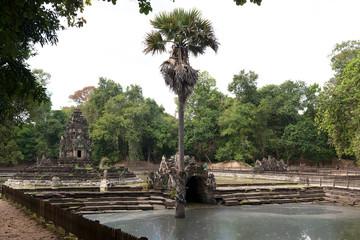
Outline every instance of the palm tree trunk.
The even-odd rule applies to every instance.
[[[184,97],[179,94],[178,98],[179,98],[178,102],[179,106],[178,118],[179,123],[178,132],[178,142],[179,160],[179,168],[180,170],[184,170],[184,103],[185,105]]]
[[[175,214],[176,219],[177,218],[185,218],[185,197],[186,193],[185,184],[185,179],[186,175],[184,169],[184,110],[185,98],[182,94],[178,94],[178,101],[179,109],[178,116],[179,124],[178,137],[179,137],[178,141],[179,161],[178,165],[179,169],[178,174],[178,178],[176,190]]]

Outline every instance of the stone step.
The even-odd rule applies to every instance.
[[[166,200],[166,198],[162,196],[157,196],[151,195],[150,198],[151,200],[155,200],[164,201]]]
[[[139,212],[143,210],[103,210],[105,211],[101,211],[101,213],[120,213],[135,212]],[[79,211],[73,212],[78,215],[95,214],[99,214],[99,211],[95,210],[93,211],[90,210],[86,211]]]
[[[58,206],[62,208],[68,208],[77,207],[77,208],[81,207],[85,207],[86,205],[84,203],[78,202],[65,202],[61,203],[52,203],[52,205],[54,205]]]
[[[248,184],[244,183],[234,184],[217,184],[217,187],[232,187],[249,186],[270,186],[287,185],[298,185],[298,183],[290,182],[278,182],[274,183],[254,183]]]
[[[300,193],[308,194],[312,193],[310,194],[317,193],[324,193],[324,190],[320,189],[311,189],[313,190],[308,190],[300,191]]]
[[[93,202],[89,202],[83,203],[87,206],[98,206],[115,205],[132,205],[147,204],[151,204],[150,201],[142,200],[138,200],[134,199],[133,201],[109,201]]]
[[[298,199],[290,198],[292,199],[287,199],[281,198],[283,199],[273,199],[269,200],[271,204],[272,203],[277,204],[292,203],[296,203],[299,202]]]
[[[152,210],[154,209],[152,205],[148,204],[140,204],[136,205],[115,205],[97,206],[88,206],[82,207],[77,210],[81,211],[96,211],[100,212],[108,210]]]
[[[216,190],[217,194],[233,194],[238,193],[249,194],[266,193],[272,193],[295,192],[299,192],[301,189],[298,187],[273,187],[267,187],[263,188],[217,188]]]
[[[163,205],[158,205],[154,204],[152,205],[155,211],[156,210],[163,210],[167,208]]]
[[[291,198],[297,198],[300,196],[297,194],[290,194],[292,195],[288,194],[290,195],[265,195],[261,196],[263,195],[255,196],[239,196],[236,198],[240,201],[246,199],[274,199]]]
[[[325,199],[330,201],[333,202],[341,203],[345,203],[349,205],[354,205],[359,203],[360,201],[360,199],[358,198],[347,197],[336,195],[330,195],[332,196],[327,196]]]
[[[298,199],[299,201],[297,202],[315,202],[319,201],[323,202],[324,200],[324,198],[322,197],[312,197],[310,198],[302,198]]]
[[[263,199],[244,199],[239,201],[239,204],[242,205],[252,205],[271,204],[281,204],[290,203],[309,202],[322,201],[325,199],[322,197],[311,197],[309,198],[281,198]]]
[[[304,195],[294,194],[274,195],[262,195],[250,196],[242,195],[244,196],[238,195],[235,197],[230,197],[228,196],[224,197],[220,197],[224,200],[230,199],[229,200],[237,199],[238,201],[254,199],[292,199],[311,198],[321,198],[325,197],[324,193],[320,193],[322,194],[308,194]]]
[[[239,205],[239,201],[235,200],[225,200],[224,202],[225,206],[232,206]]]
[[[164,203],[165,207],[168,209],[174,208],[175,206],[175,200],[170,199],[166,199],[166,201]]]
[[[260,205],[264,203],[265,202],[257,199],[252,199],[248,200],[244,200],[238,203],[241,205]]]
[[[334,195],[340,195],[345,196],[356,197],[360,198],[360,193],[356,192],[349,191],[343,190],[333,190],[329,191],[326,191],[327,194]]]
[[[65,197],[78,198],[91,198],[118,197],[149,197],[152,195],[157,195],[159,194],[154,192],[134,191],[112,191],[108,192],[80,192],[66,193],[68,192],[58,193]]]
[[[234,197],[225,197],[221,199],[223,199],[223,201],[238,201],[238,199]]]
[[[76,200],[73,198],[47,198],[49,199],[45,199],[43,200],[51,203],[58,203],[71,202]]]
[[[143,187],[141,186],[137,187],[123,186],[113,186],[115,187],[110,187],[109,186],[108,191],[142,191],[143,189]]]
[[[315,198],[320,197],[325,197],[325,193],[323,192],[321,193],[317,193],[301,194],[297,197],[300,198],[313,198],[311,197]]]

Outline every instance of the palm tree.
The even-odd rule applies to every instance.
[[[187,11],[183,9],[176,9],[169,13],[163,12],[155,16],[151,23],[155,30],[146,35],[144,52],[153,54],[166,52],[166,45],[171,44],[170,58],[162,63],[160,70],[164,78],[166,83],[174,93],[178,95],[178,111],[179,129],[178,133],[179,171],[179,177],[180,181],[177,184],[176,204],[175,211],[175,217],[185,217],[185,185],[184,158],[184,105],[187,99],[192,92],[195,85],[198,79],[198,71],[191,67],[189,61],[189,53],[193,54],[196,58],[199,54],[204,54],[206,48],[210,47],[216,52],[218,48],[219,44],[215,36],[213,28],[210,21],[202,18],[200,10],[194,9]]]

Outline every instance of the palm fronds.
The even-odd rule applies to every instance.
[[[155,29],[146,35],[144,52],[152,54],[166,52],[166,46],[170,43],[172,48],[170,52],[170,58],[161,65],[161,72],[167,85],[177,94],[182,94],[186,98],[190,95],[195,85],[198,78],[198,71],[193,69],[189,63],[189,53],[197,56],[204,53],[206,48],[210,47],[216,52],[218,48],[219,44],[215,36],[211,21],[203,19],[199,10],[195,9],[187,11],[183,9],[176,9],[171,12],[164,12],[157,14],[151,24]]]
[[[184,96],[186,98],[191,94],[196,83],[198,78],[198,71],[194,69],[189,65],[185,63],[178,64],[176,59],[170,58],[161,65],[160,70],[166,83],[174,93]]]

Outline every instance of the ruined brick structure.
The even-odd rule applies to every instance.
[[[287,166],[283,160],[282,159],[278,160],[271,156],[267,156],[269,157],[267,158],[264,157],[262,161],[258,160],[256,160],[254,170],[259,171],[278,171],[283,172],[287,170]]]
[[[72,115],[69,119],[67,124],[65,136],[61,136],[60,147],[59,159],[61,163],[72,163],[76,162],[81,163],[91,163],[92,159],[93,143],[89,136],[87,120],[79,109],[75,109]]]
[[[178,162],[178,154],[167,159],[163,157],[158,171],[150,173],[150,175],[148,179],[149,183],[149,188],[154,188],[152,189],[172,192],[177,191],[182,191],[186,192],[185,197],[187,199],[182,199],[182,201],[186,202],[214,203],[213,192],[216,188],[216,182],[213,174],[209,174],[208,170],[204,166],[197,163],[195,159],[188,156],[184,156],[185,170],[185,174],[184,178],[185,184],[179,184],[180,179],[179,175]],[[185,186],[185,189],[179,189],[178,186]]]

